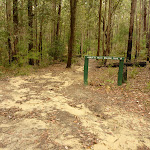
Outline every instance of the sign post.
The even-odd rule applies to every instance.
[[[123,75],[123,69],[124,61],[124,57],[117,57],[103,56],[85,56],[84,69],[84,84],[87,85],[88,85],[88,67],[89,59],[106,59],[119,60],[120,61],[119,64],[118,79],[118,86],[122,85]]]
[[[87,85],[88,85],[88,64],[89,60],[88,56],[85,56],[84,69],[84,84]]]

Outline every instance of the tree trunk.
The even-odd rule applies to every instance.
[[[32,0],[28,0],[28,19],[29,33],[29,38],[28,51],[29,53],[32,52],[33,46],[33,19],[32,4]],[[29,65],[34,65],[34,59],[33,58],[29,58]]]
[[[8,48],[9,60],[9,64],[11,64],[12,58],[12,53],[11,38],[11,0],[6,0],[6,8],[7,22],[7,31],[8,39],[7,37],[8,44]]]
[[[34,0],[34,8],[35,6],[34,15],[35,29],[35,49],[38,54],[38,29],[37,16],[37,0]],[[36,64],[39,65],[39,60],[36,60]]]
[[[13,0],[13,19],[14,33],[14,49],[12,53],[12,61],[16,61],[15,60],[17,61],[17,55],[16,57],[18,50],[17,46],[18,44],[18,0]]]
[[[102,6],[102,0],[100,0],[99,9],[99,21],[98,26],[99,24],[98,29],[98,45],[97,56],[99,56],[100,52],[100,44],[101,30],[101,18],[102,12],[101,14]]]
[[[127,53],[127,62],[130,61],[131,61],[131,57],[132,47],[132,41],[133,35],[134,21],[134,17],[136,6],[136,4],[137,0],[132,0],[131,5],[130,21],[129,32],[128,44]]]
[[[40,58],[40,62],[42,59],[42,51],[43,47],[42,46],[43,32],[43,19],[42,18],[44,17],[42,17],[40,23],[40,29],[39,42],[39,50]]]
[[[147,47],[146,45],[147,49],[147,61],[149,61],[150,63],[150,31],[149,22],[150,18],[149,20],[150,12],[150,0],[149,1],[149,6],[148,13],[147,26]]]
[[[61,1],[63,0],[60,0],[59,3],[58,15],[57,18],[58,16],[57,22],[56,35],[56,41],[58,44],[59,38],[60,23],[61,11]],[[58,46],[56,46],[54,58],[54,60],[57,60],[58,59],[57,55],[58,57]]]
[[[148,60],[150,64],[150,27],[149,29],[149,43],[147,56],[147,62]]]
[[[67,66],[65,67],[70,68],[71,66],[72,54],[74,46],[75,32],[75,28],[76,14],[77,0],[70,0],[70,11],[71,15],[70,24],[70,37],[68,47],[68,57]]]
[[[110,53],[110,42],[111,28],[111,0],[109,0],[109,5],[108,16],[108,20],[107,33],[107,40],[106,51],[106,55],[109,55]]]
[[[106,28],[106,19],[107,5],[107,0],[105,0],[105,9],[103,21],[103,56],[106,56],[105,46],[105,42]]]
[[[139,21],[139,27],[138,36],[139,34],[138,39],[138,49],[137,56],[139,57],[140,50],[141,48],[141,43],[140,45],[141,41],[141,27],[142,13],[142,7],[141,0],[140,1],[140,8]]]
[[[135,59],[137,59],[138,47],[138,22],[137,13],[136,15],[136,48],[135,55]]]
[[[60,24],[61,10],[61,1],[63,0],[60,0],[59,4],[58,15],[57,23],[56,36],[57,41],[59,37]]]
[[[53,17],[53,26],[52,33],[53,33],[52,36],[53,34],[52,41],[53,45],[55,41],[56,31],[56,15],[57,17],[56,12],[56,0],[52,0],[52,4],[53,14],[54,19]]]
[[[146,20],[147,12],[147,4],[146,0],[144,0],[144,17],[143,15],[144,19],[144,23],[143,21],[144,25],[144,35],[146,32],[146,27],[147,29],[146,24],[147,26],[146,22],[147,18]]]

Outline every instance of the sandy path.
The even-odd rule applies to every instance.
[[[76,150],[88,149],[99,150],[129,150],[146,149],[150,148],[150,122],[146,119],[124,111],[116,106],[112,107],[101,102],[104,100],[83,85],[83,68],[79,66],[75,66],[70,70],[64,69],[63,66],[59,65],[52,69],[47,69],[46,72],[29,76],[15,77],[11,78],[7,81],[1,81],[0,94],[0,149],[13,150],[19,149],[24,150],[28,149],[29,150],[35,149],[36,150],[44,149],[61,150],[65,149]],[[93,111],[86,102],[90,98],[91,101],[96,101],[100,106],[101,111]],[[76,102],[80,98],[80,103]],[[71,103],[76,103],[74,106]],[[96,97],[93,97],[93,93]],[[92,107],[95,107],[93,103]]]

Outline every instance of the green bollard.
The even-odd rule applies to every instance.
[[[120,60],[119,65],[118,79],[118,86],[122,85],[123,75],[123,70],[124,60]]]
[[[85,56],[84,67],[84,84],[87,85],[88,85],[88,65],[89,59],[87,57],[89,56]]]

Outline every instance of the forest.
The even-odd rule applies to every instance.
[[[81,57],[86,55],[95,56],[115,56],[128,58],[126,61],[137,60],[145,60],[149,61],[150,53],[150,1],[146,0],[130,0],[132,1],[124,0],[69,0],[1,0],[0,3],[0,44],[0,65],[6,67],[14,65],[19,66],[33,65],[42,66],[46,66],[52,63],[56,60],[67,62],[67,67],[71,67],[72,62],[74,62],[77,55]]]
[[[15,150],[19,149],[22,150],[150,150],[150,0],[46,0],[0,0],[0,149]]]

